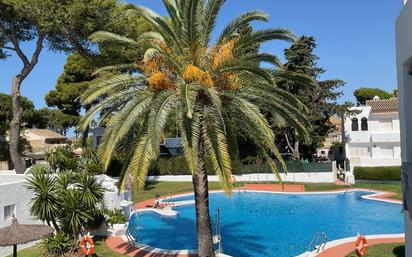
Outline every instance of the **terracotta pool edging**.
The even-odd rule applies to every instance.
[[[351,253],[355,251],[355,243],[357,239],[357,235],[353,237],[343,238],[327,242],[325,249],[321,252],[317,253],[314,251],[312,256],[321,257],[344,257]],[[368,242],[368,246],[386,243],[401,243],[405,241],[405,234],[404,233],[400,234],[387,234],[369,235],[365,235]],[[306,256],[304,254],[298,256],[302,256]]]
[[[168,250],[157,248],[142,244],[136,246],[129,243],[126,237],[111,237],[106,240],[107,247],[119,253],[122,253],[117,250],[119,246],[124,246],[119,249],[126,248],[133,249],[134,255],[127,254],[128,256],[139,257],[149,256],[152,257],[188,257],[197,256],[196,251],[190,250]],[[375,193],[371,195],[363,196],[361,198],[368,200],[379,201],[397,204],[401,204],[402,201],[394,199],[386,198],[397,194],[392,192],[362,188],[357,188],[343,189],[319,191],[306,191],[292,192],[272,191],[265,186],[264,190],[252,190],[244,188],[234,188],[233,191],[244,192],[253,192],[264,193],[281,194],[304,195],[311,195],[340,193],[362,191]],[[153,211],[154,208],[148,208],[147,206],[154,203],[155,199],[153,198],[138,203],[134,205],[135,208],[131,214],[132,216],[135,212],[148,211]],[[329,249],[333,249],[334,247],[338,247],[343,244],[347,244],[352,241],[346,242],[345,240],[354,239],[355,242],[357,237],[349,237],[351,238],[340,239],[328,242],[327,245],[333,244],[331,246],[326,248],[322,253],[323,253]],[[179,197],[193,195],[192,191],[187,193],[181,193],[172,195],[159,200],[162,202],[165,200],[171,199]],[[371,237],[382,237],[383,244],[384,242],[385,236],[392,236],[390,235],[372,235]],[[340,256],[324,255],[313,255],[311,256],[328,257],[338,257]],[[222,193],[224,190],[212,190],[208,193]],[[117,246],[113,245],[112,241],[116,241],[121,244]]]

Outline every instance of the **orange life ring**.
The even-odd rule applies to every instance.
[[[89,236],[84,236],[79,245],[82,252],[83,253],[86,255],[89,255],[93,253],[94,251],[94,243],[91,237]]]
[[[360,257],[364,256],[367,252],[367,241],[365,236],[361,235],[359,235],[357,240],[355,244],[355,248],[356,254]]]

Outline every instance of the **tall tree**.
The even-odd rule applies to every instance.
[[[314,37],[302,36],[289,48],[285,50],[285,54],[287,61],[285,64],[285,69],[292,72],[297,72],[305,74],[317,81],[316,85],[298,82],[290,80],[279,80],[278,85],[283,89],[296,96],[307,106],[310,111],[307,116],[312,126],[308,130],[310,136],[308,140],[303,140],[303,138],[296,133],[296,129],[286,124],[278,134],[277,138],[284,148],[288,149],[289,155],[292,159],[298,159],[303,158],[312,160],[317,148],[321,146],[327,136],[334,128],[333,124],[331,123],[330,118],[335,114],[336,104],[336,100],[341,94],[339,87],[343,86],[344,82],[340,80],[320,80],[320,76],[326,72],[326,70],[317,66],[318,57],[313,53],[316,47],[316,42]],[[279,125],[279,121],[274,117],[274,119]]]
[[[60,110],[56,109],[43,108],[36,111],[36,128],[43,128],[48,129],[65,136],[70,128],[76,125],[79,119],[79,117],[67,114],[66,114]]]
[[[131,48],[144,48],[144,60],[136,65],[141,71],[137,74],[124,74],[111,77],[94,84],[82,96],[83,105],[100,100],[83,118],[83,128],[103,109],[111,113],[99,150],[103,163],[106,169],[117,147],[129,133],[142,130],[128,146],[129,158],[128,168],[138,189],[142,189],[151,162],[159,157],[159,147],[165,131],[165,126],[173,110],[178,106],[179,124],[183,143],[184,155],[192,174],[195,198],[198,251],[200,257],[215,257],[213,245],[209,208],[208,180],[205,168],[205,155],[210,158],[214,171],[219,177],[222,186],[226,193],[230,194],[232,187],[230,148],[232,130],[242,131],[255,143],[274,173],[278,175],[277,165],[272,157],[276,158],[285,166],[281,156],[275,144],[275,135],[267,120],[260,110],[264,108],[278,114],[290,124],[294,124],[301,135],[306,135],[305,127],[309,126],[304,115],[306,107],[292,95],[276,86],[275,81],[281,78],[295,79],[312,83],[311,78],[282,69],[277,57],[271,54],[251,51],[263,43],[274,40],[294,41],[295,36],[285,29],[274,29],[256,30],[246,34],[240,32],[249,26],[252,21],[267,21],[267,14],[256,11],[250,11],[233,20],[222,32],[215,45],[210,43],[217,17],[224,1],[220,0],[201,1],[165,0],[164,3],[170,17],[163,17],[148,9],[137,6],[136,15],[141,15],[154,26],[153,32],[144,33],[135,40],[105,32],[96,33],[91,37],[97,41],[115,41],[129,44]],[[277,72],[272,74],[260,65],[264,61],[277,67]]]
[[[46,102],[48,106],[57,108],[67,115],[71,115],[73,120],[76,117],[80,117],[82,110],[88,110],[91,106],[82,106],[79,100],[80,95],[87,89],[90,84],[97,76],[94,74],[97,69],[111,65],[111,72],[133,72],[137,70],[133,65],[119,67],[118,65],[126,62],[133,63],[140,58],[142,54],[136,55],[136,49],[131,50],[123,44],[118,44],[110,41],[100,42],[97,46],[99,51],[92,54],[84,54],[84,51],[76,52],[69,56],[66,61],[63,72],[58,79],[54,90],[49,91],[45,98]],[[150,24],[140,17],[133,17],[127,14],[127,10],[133,9],[134,5],[128,5],[120,4],[115,7],[110,14],[114,22],[105,25],[107,30],[125,36],[136,39],[141,34],[150,28]],[[84,149],[87,145],[88,128],[83,132],[82,139],[82,145]]]
[[[94,31],[101,30],[104,25],[110,23],[108,12],[116,6],[116,0],[92,0],[87,2],[80,0],[73,0],[64,2],[49,0],[34,0],[29,3],[25,0],[0,0],[0,57],[3,58],[13,52],[18,56],[22,63],[22,67],[20,71],[13,79],[11,87],[13,103],[13,117],[10,123],[10,153],[16,172],[21,173],[25,171],[25,164],[18,151],[18,144],[20,132],[21,118],[23,112],[21,103],[20,90],[22,84],[26,77],[30,74],[37,64],[41,53],[46,42],[48,47],[52,50],[63,51],[71,51],[75,49],[79,51],[86,52],[89,45],[87,38]],[[35,41],[34,46],[34,50],[30,55],[21,48],[21,42]]]

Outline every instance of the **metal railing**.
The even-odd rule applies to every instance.
[[[308,248],[307,250],[311,252],[312,251],[316,251],[316,253],[318,253],[324,250],[327,242],[328,241],[327,236],[325,232],[317,232],[313,237],[308,246]]]

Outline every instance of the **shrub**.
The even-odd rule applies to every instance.
[[[67,234],[63,232],[58,232],[56,235],[50,236],[42,240],[42,247],[46,250],[46,254],[43,256],[54,256],[52,257],[59,256],[63,256],[67,254],[72,253],[74,252],[73,241],[70,235]]]
[[[400,166],[392,166],[390,167],[355,167],[354,172],[356,180],[357,179],[374,180],[378,180],[382,181],[387,180],[400,180],[401,178],[401,171]]]
[[[114,224],[122,224],[126,222],[126,219],[121,209],[114,209],[112,210],[106,210],[106,223],[110,226],[112,226]]]
[[[89,163],[85,165],[85,170],[88,174],[97,175],[101,174],[103,173],[103,169],[101,165],[97,163]]]
[[[95,208],[94,210],[89,213],[92,218],[87,221],[84,225],[85,228],[90,229],[98,229],[102,223],[106,221],[106,218],[104,214],[105,214],[103,210],[99,208]]]

